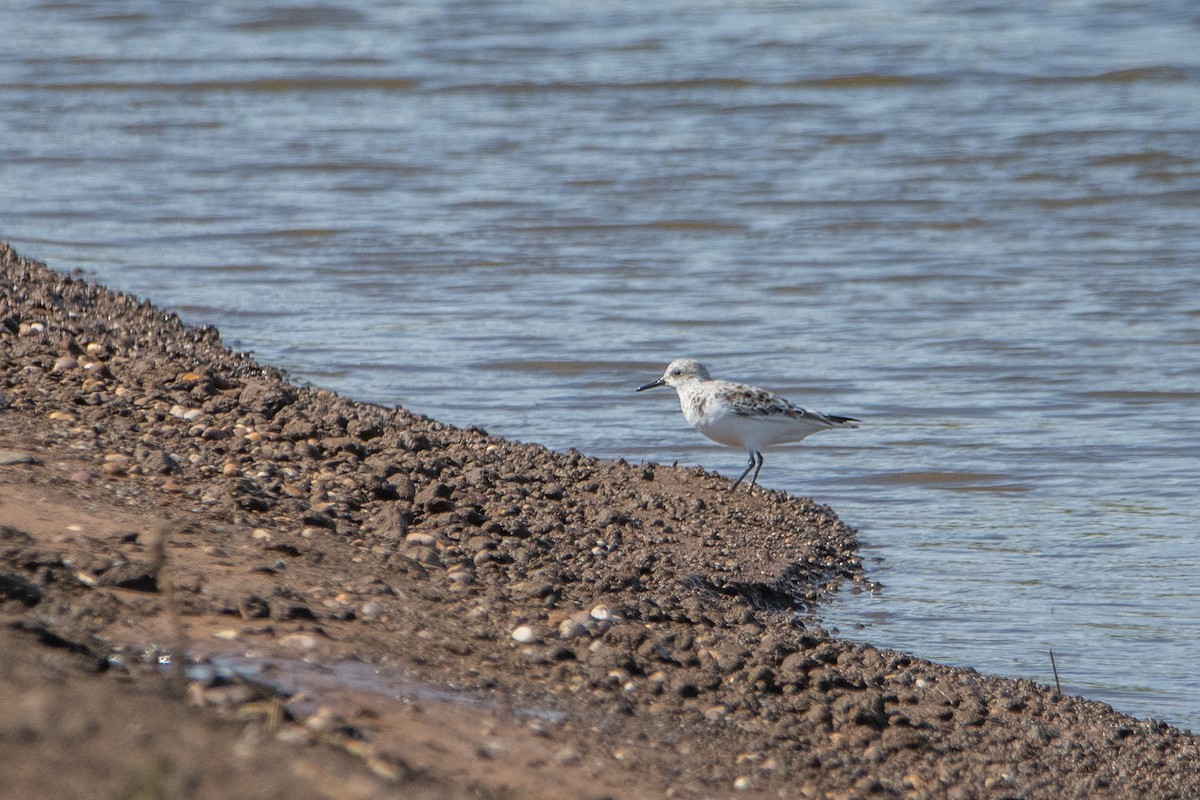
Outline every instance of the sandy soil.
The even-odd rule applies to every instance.
[[[831,638],[805,615],[843,580],[866,586],[854,535],[829,508],[771,491],[729,493],[727,479],[699,470],[610,462],[508,441],[305,387],[222,346],[216,330],[187,328],[169,313],[22,259],[0,245],[0,796],[219,797],[912,797],[989,798],[1200,797],[1200,739],[1024,680],[989,677]]]

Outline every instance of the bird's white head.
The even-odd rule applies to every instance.
[[[667,367],[663,375],[657,380],[638,388],[638,392],[660,386],[678,387],[693,382],[711,380],[710,376],[706,368],[697,361],[689,358],[673,360]]]

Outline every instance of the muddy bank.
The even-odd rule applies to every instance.
[[[116,734],[79,736],[79,725],[104,732],[104,719],[58,725],[59,713],[0,709],[0,747],[28,769],[25,787],[38,786],[35,752],[53,745],[103,750],[39,777],[101,781],[91,763],[113,761],[106,780],[148,772],[169,797],[277,748],[291,755],[253,760],[262,796],[287,793],[297,773],[312,796],[342,796],[335,787],[354,785],[355,796],[708,797],[741,794],[786,797],[1183,797],[1200,794],[1200,744],[1195,737],[1024,681],[992,678],[830,638],[804,621],[804,611],[843,580],[864,582],[853,533],[826,507],[771,491],[729,494],[727,479],[702,471],[610,462],[508,441],[305,387],[222,346],[216,330],[187,328],[168,312],[52,271],[3,248],[0,259],[0,595],[5,649],[18,648],[5,687],[21,697],[77,689],[110,694],[123,712],[211,733],[211,757],[194,763],[169,738],[149,732],[135,748]],[[197,672],[178,700],[157,662],[175,651],[182,634],[191,659],[249,654],[275,681]],[[281,669],[302,662],[365,665],[370,680],[342,687]]]

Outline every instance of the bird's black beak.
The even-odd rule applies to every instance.
[[[640,392],[646,390],[657,387],[665,385],[665,381],[663,378],[659,378],[659,379],[639,387],[636,391]]]

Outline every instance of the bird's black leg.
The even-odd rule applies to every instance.
[[[752,463],[755,463],[755,470],[749,487],[752,488],[756,485],[757,478],[764,462],[764,458],[761,452],[756,451],[756,452],[752,454]]]
[[[750,454],[748,466],[746,468],[736,481],[732,484],[730,491],[734,490],[757,464],[756,457],[756,453],[752,452]],[[757,477],[757,470],[755,473],[755,480]]]

